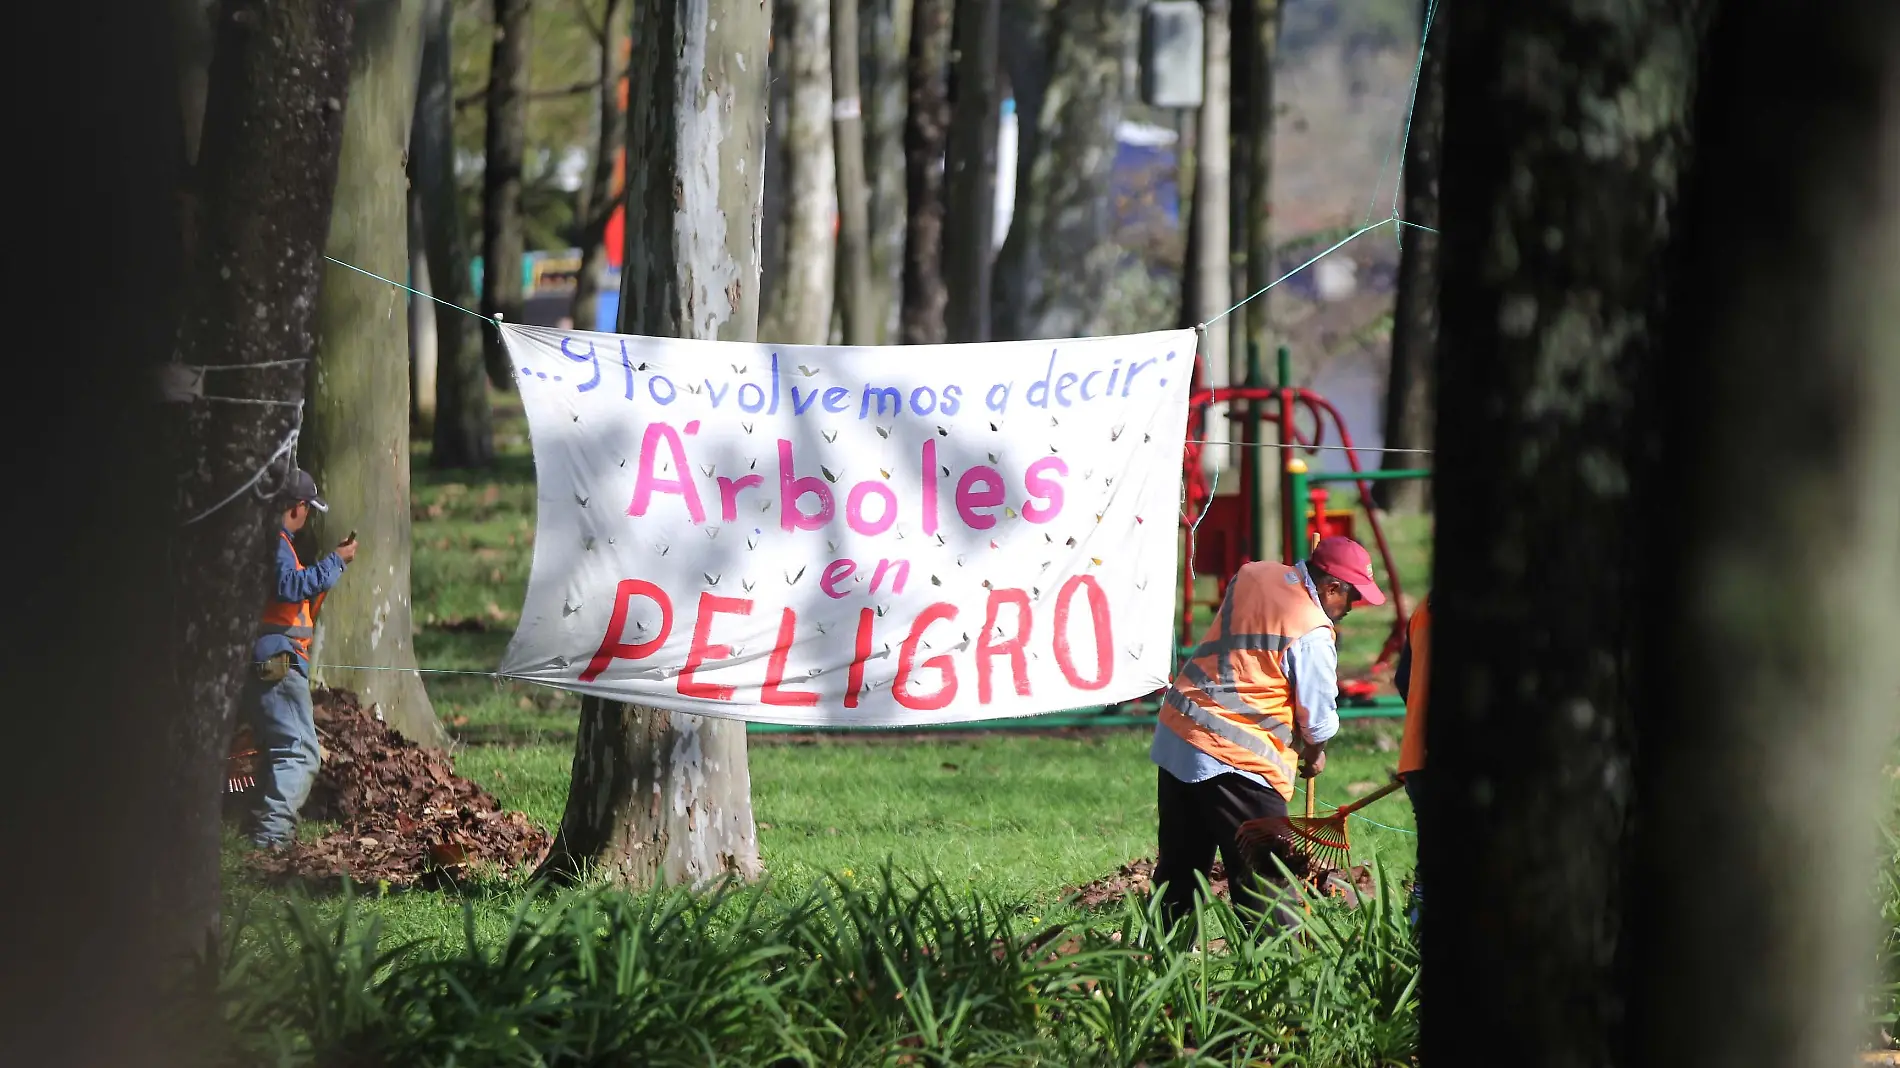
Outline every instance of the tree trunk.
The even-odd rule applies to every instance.
[[[486,122],[483,187],[483,273],[481,310],[485,315],[518,322],[523,302],[522,266],[525,244],[521,199],[525,148],[530,60],[531,0],[494,0],[494,39],[486,98]],[[483,331],[485,363],[490,381],[498,388],[512,387],[512,372],[498,332]]]
[[[743,341],[755,340],[759,290],[764,129],[767,101],[769,9],[750,0],[636,0],[630,82],[644,89],[629,105],[628,157],[645,163],[627,172],[628,223],[620,305],[621,331],[656,336]],[[745,724],[585,698],[569,794],[559,834],[542,873],[566,877],[597,866],[626,884],[701,883],[727,874],[750,879],[761,871],[751,805]]]
[[[1448,34],[1445,9],[1424,5],[1433,15],[1423,26],[1423,51],[1403,166],[1403,218],[1431,230],[1406,227],[1400,231],[1401,250],[1384,418],[1384,445],[1392,449],[1428,449],[1432,447],[1433,385],[1438,333],[1438,260],[1439,182],[1444,114],[1445,53]],[[1375,490],[1383,507],[1411,512],[1430,506],[1430,481],[1380,482]],[[1384,468],[1430,467],[1419,454],[1391,452],[1384,455]]]
[[[178,776],[186,807],[175,813],[189,832],[190,851],[172,860],[193,878],[189,900],[166,903],[203,935],[215,934],[219,903],[220,804],[223,764],[251,660],[250,649],[267,592],[280,503],[267,498],[293,462],[306,362],[313,354],[314,310],[325,273],[321,253],[336,178],[348,85],[350,16],[325,3],[270,4],[252,2],[223,4],[216,22],[197,181],[202,195],[183,283],[178,350],[185,365],[204,367],[202,393],[222,400],[194,402],[171,427],[169,452],[179,476],[180,512],[167,526],[161,566],[178,581],[175,603],[161,626],[184,707],[195,713],[179,721],[166,764]]]
[[[436,301],[412,295],[407,308],[409,331],[411,437],[428,437],[432,428],[436,401],[437,333],[435,321]],[[434,289],[427,261],[427,244],[424,211],[419,186],[412,171],[409,184],[408,227],[409,285],[423,293],[433,293]]]
[[[605,232],[620,199],[616,195],[614,176],[624,139],[625,119],[620,106],[621,53],[625,39],[620,0],[606,0],[602,17],[597,85],[596,141],[588,180],[580,192],[578,242],[583,253],[569,315],[576,329],[593,330],[598,319],[598,296],[606,274]]]
[[[208,94],[208,79],[214,44],[211,22],[210,0],[169,0],[183,121],[184,161],[188,167],[195,166],[199,153]]]
[[[163,565],[164,554],[177,546],[178,471],[160,444],[183,414],[155,404],[154,373],[177,352],[181,187],[186,141],[168,5],[140,4],[105,11],[90,5],[53,5],[22,14],[8,45],[17,87],[8,138],[53,165],[16,167],[9,237],[34,255],[34,267],[9,274],[10,328],[23,371],[0,399],[0,462],[9,504],[4,536],[11,626],[0,648],[0,676],[6,679],[8,751],[16,756],[0,784],[8,822],[7,877],[0,891],[1,998],[0,1064],[202,1066],[211,1022],[162,995],[179,953],[195,947],[216,904],[217,867],[201,868],[205,826],[190,826],[219,787],[177,749],[211,733],[202,718],[222,720],[224,709],[190,708],[180,697],[190,668],[173,660],[175,595],[190,589]],[[251,390],[259,372],[212,372],[212,392]],[[317,62],[299,72],[270,72],[308,89],[329,71]],[[135,628],[121,640],[102,640],[101,611]],[[263,421],[262,408],[221,404],[213,415]],[[24,104],[35,85],[58,85],[56,103]],[[272,261],[271,281],[308,268]],[[189,456],[221,471],[235,456]],[[324,119],[307,108],[290,114],[315,125]],[[71,57],[84,54],[84,72],[74,76]],[[262,46],[294,48],[303,37]],[[255,602],[238,610],[255,620]]]
[[[879,343],[891,343],[900,330],[900,290],[906,223],[906,162],[904,152],[906,85],[906,63],[912,24],[912,0],[866,0],[860,35],[862,64],[866,83],[866,166],[870,177],[869,206],[871,304]]]
[[[315,517],[305,553],[326,550],[355,530],[360,538],[359,556],[318,613],[312,653],[314,680],[355,691],[396,729],[421,744],[438,744],[444,739],[415,666],[410,602],[410,479],[407,422],[406,332],[399,312],[407,295],[397,288],[356,274],[326,284],[318,310],[319,344],[303,441],[305,461],[331,508]],[[349,96],[327,255],[386,277],[400,277],[406,258],[406,195],[402,164],[415,107],[421,44],[420,0],[358,0]]]
[[[1659,550],[1630,491],[1649,453],[1636,417],[1636,385],[1666,351],[1657,337],[1677,176],[1687,159],[1688,113],[1697,62],[1697,29],[1681,4],[1656,0],[1607,7],[1589,0],[1464,6],[1452,26],[1446,72],[1443,299],[1437,440],[1438,512],[1430,776],[1444,786],[1422,813],[1422,877],[1428,893],[1422,1063],[1590,1066],[1623,1063],[1628,1005],[1617,968],[1630,892],[1625,853],[1635,744],[1631,644],[1657,599],[1632,579],[1642,558]],[[1489,995],[1478,1026],[1462,993],[1479,976]]]
[[[758,331],[765,341],[788,344],[824,344],[828,339],[833,307],[836,239],[833,228],[836,208],[835,177],[836,165],[831,126],[830,0],[784,0],[789,37],[778,42],[786,51],[790,99],[789,122],[783,141],[789,174],[783,269],[767,281],[773,286],[769,315]]]
[[[431,290],[443,302],[429,301],[434,318],[437,350],[431,466],[437,470],[488,467],[495,458],[492,417],[483,353],[482,321],[467,311],[474,303],[467,236],[454,169],[451,0],[425,0],[424,33],[411,162],[422,207]]]
[[[945,315],[948,297],[942,270],[945,199],[944,182],[949,123],[948,80],[952,0],[912,0],[913,21],[910,39],[908,73],[908,112],[904,136],[907,211],[902,288],[901,340],[905,344],[941,344],[945,339]]]
[[[1646,700],[1636,778],[1640,834],[1627,968],[1641,1063],[1672,1066],[1849,1064],[1860,1041],[1875,1037],[1864,1007],[1878,940],[1870,894],[1879,820],[1888,815],[1880,767],[1900,729],[1900,550],[1900,313],[1900,8],[1885,0],[1809,5],[1778,2],[1724,5],[1711,27],[1696,108],[1696,165],[1686,178],[1669,294],[1671,325],[1647,424],[1660,430],[1662,458],[1643,521],[1668,537],[1649,540]]]
[[[1245,246],[1245,283],[1242,297],[1258,293],[1274,280],[1276,271],[1272,198],[1273,146],[1276,124],[1274,80],[1283,9],[1281,0],[1246,0],[1246,124],[1243,136],[1234,139],[1243,155],[1246,174],[1243,235]],[[1230,376],[1237,381],[1243,377],[1249,347],[1263,364],[1272,350],[1273,338],[1268,316],[1270,293],[1254,297],[1243,310],[1247,343],[1238,352],[1230,352]]]
[[[945,216],[944,271],[947,294],[945,335],[953,343],[989,341],[992,337],[991,298],[997,140],[1000,117],[999,66],[999,0],[957,0],[954,6],[950,124],[945,159]]]
[[[878,343],[878,310],[871,280],[869,212],[863,113],[860,85],[858,0],[830,0],[831,15],[833,128],[836,168],[838,303],[845,345],[874,345]]]
[[[1105,297],[1124,253],[1114,238],[1114,213],[1110,182],[1117,150],[1116,131],[1122,117],[1122,58],[1136,29],[1135,8],[1125,0],[1078,0],[1053,7],[1047,29],[1048,81],[1041,95],[1032,143],[1019,139],[1019,158],[1027,160],[1027,182],[1019,185],[1010,236],[998,261],[996,335],[1002,338],[1047,338],[1088,336],[1106,332]]]
[[[1233,304],[1230,262],[1230,118],[1232,41],[1229,0],[1204,0],[1204,93],[1197,124],[1192,213],[1191,270],[1195,324],[1208,324]],[[1200,384],[1211,389],[1231,384],[1230,333],[1217,322],[1200,333]],[[1212,476],[1239,463],[1233,447],[1208,446],[1202,453],[1204,470]],[[1229,404],[1210,405],[1204,427],[1210,439],[1229,439]]]

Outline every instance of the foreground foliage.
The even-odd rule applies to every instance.
[[[1377,891],[1356,910],[1316,901],[1300,934],[1249,933],[1225,901],[1213,900],[1170,937],[1148,907],[1130,902],[1082,927],[1048,927],[987,896],[886,873],[867,885],[827,878],[788,905],[759,887],[656,891],[636,896],[598,889],[521,903],[500,942],[476,938],[471,917],[464,947],[454,953],[419,944],[388,944],[373,910],[354,902],[328,921],[307,903],[287,902],[278,916],[236,930],[216,971],[228,1065],[418,1065],[1070,1065],[1085,1066],[1279,1064],[1366,1066],[1411,1064],[1416,1046],[1418,958],[1397,880],[1380,875]]]

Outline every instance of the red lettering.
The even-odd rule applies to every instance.
[[[1094,577],[1089,575],[1076,575],[1069,579],[1059,591],[1055,607],[1053,652],[1058,665],[1068,682],[1077,689],[1088,691],[1103,689],[1111,680],[1113,667],[1113,642],[1108,601],[1105,593]],[[1076,589],[1086,587],[1096,646],[1096,679],[1084,680],[1077,670],[1069,642],[1068,630],[1071,603]]]
[[[650,655],[664,643],[673,625],[673,612],[670,599],[660,587],[646,580],[627,579],[620,581],[616,589],[614,607],[602,642],[586,669],[578,678],[583,682],[591,682],[605,671],[614,659],[641,659]],[[648,597],[661,608],[661,623],[657,634],[648,641],[630,644],[624,642],[624,631],[630,600],[635,597]]]
[[[844,708],[857,708],[864,682],[865,666],[872,652],[874,609],[867,607],[861,609],[855,640],[854,657],[848,668],[847,689],[843,702]]]
[[[1028,595],[1020,589],[992,589],[988,598],[985,623],[978,639],[976,650],[976,665],[979,702],[986,705],[992,700],[992,658],[998,655],[1009,655],[1015,692],[1020,696],[1028,696],[1030,691],[1025,652],[1025,647],[1031,632],[1032,615]],[[1000,644],[992,644],[998,621],[998,610],[1005,602],[1017,608],[1018,631],[1013,638]]]
[[[793,608],[787,607],[782,610],[781,620],[775,644],[768,660],[766,677],[761,689],[761,701],[765,704],[777,706],[808,707],[818,704],[819,695],[811,692],[789,691],[781,688],[787,666],[789,651],[795,641],[796,617]]]
[[[906,691],[913,669],[919,645],[931,624],[940,620],[954,620],[959,610],[948,602],[936,602],[925,608],[915,619],[900,649],[898,667],[892,686],[893,697],[903,707],[914,710],[934,710],[944,708],[954,699],[958,686],[953,659],[948,654],[940,654],[923,661],[922,667],[938,670],[943,681],[935,692],[913,696]]]
[[[710,644],[710,632],[714,616],[723,613],[728,614],[749,615],[754,604],[750,599],[722,597],[703,592],[700,597],[692,641],[684,665],[677,679],[677,691],[683,696],[729,701],[734,693],[734,687],[698,682],[693,676],[706,662],[727,659],[733,654],[729,646]]]

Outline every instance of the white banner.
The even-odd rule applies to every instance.
[[[1182,452],[1195,339],[1191,330],[1095,339],[932,347],[866,348],[729,344],[502,326],[529,421],[539,485],[534,561],[519,628],[506,653],[502,673],[583,693],[711,716],[803,725],[899,725],[1025,716],[1133,699],[1166,686],[1171,663]]]

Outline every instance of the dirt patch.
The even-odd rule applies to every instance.
[[[520,812],[506,810],[482,787],[455,774],[448,753],[415,745],[376,719],[349,690],[313,689],[315,719],[325,758],[303,818],[340,821],[340,828],[316,840],[300,842],[280,852],[253,854],[252,866],[269,877],[329,880],[347,875],[355,881],[407,886],[424,879],[456,878],[476,866],[492,866],[506,873],[541,858],[550,837]]]
[[[1155,862],[1149,858],[1142,858],[1121,865],[1113,873],[1079,886],[1065,889],[1063,897],[1086,910],[1117,903],[1126,898],[1145,896],[1152,892]],[[1369,865],[1356,865],[1346,869],[1332,869],[1297,860],[1288,866],[1313,894],[1335,898],[1355,908],[1362,898],[1377,892]],[[1228,898],[1227,878],[1223,865],[1216,861],[1208,876],[1209,887],[1216,897]]]

